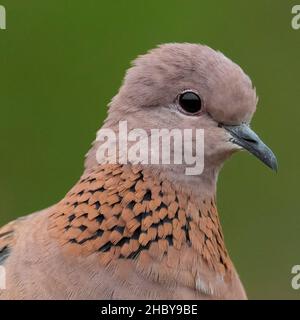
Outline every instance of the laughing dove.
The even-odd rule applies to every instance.
[[[245,299],[246,295],[226,248],[216,205],[216,184],[218,175],[224,161],[237,150],[246,149],[274,170],[278,164],[272,152],[248,126],[256,108],[257,96],[250,80],[239,67],[221,53],[206,46],[186,43],[162,45],[137,59],[127,73],[123,85],[110,104],[108,116],[102,128],[108,128],[118,132],[120,121],[127,121],[128,129],[142,128],[149,133],[151,128],[204,129],[204,168],[200,175],[185,175],[186,164],[103,163],[96,158],[100,143],[97,139],[87,154],[84,173],[78,182],[59,203],[49,208],[14,221],[0,229],[0,264],[6,272],[6,289],[0,290],[0,298],[7,299]]]

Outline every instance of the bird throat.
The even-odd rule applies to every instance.
[[[155,264],[160,265],[164,264],[166,269],[179,269],[180,265],[185,270],[194,266],[204,265],[209,269],[223,275],[232,269],[232,265],[226,250],[215,202],[214,196],[197,199],[183,191],[178,190],[174,184],[153,174],[140,166],[118,165],[97,165],[86,171],[78,182],[62,200],[51,211],[49,228],[52,236],[56,238],[68,253],[85,256],[97,254],[99,263],[106,266],[117,261],[125,260],[130,261],[138,266]]]

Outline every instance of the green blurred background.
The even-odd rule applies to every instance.
[[[0,224],[50,205],[61,199],[81,174],[83,166],[83,158],[106,114],[106,106],[119,87],[125,71],[136,56],[161,43],[170,42],[187,42],[204,43],[223,52],[240,65],[252,78],[260,98],[257,112],[253,121],[253,127],[272,148],[279,158],[279,171],[276,175],[254,158],[245,153],[237,154],[224,167],[218,184],[218,203],[228,248],[250,298],[255,299],[300,298],[300,292],[291,288],[291,266],[300,263],[299,161],[300,105],[299,79],[300,71],[300,30],[296,31],[291,28],[291,8],[297,1],[280,0],[224,1],[201,0],[195,1],[124,1],[10,0],[0,0],[7,10],[7,30],[0,30],[0,134],[1,138],[0,177]]]

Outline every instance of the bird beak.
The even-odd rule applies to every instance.
[[[247,150],[254,155],[269,167],[273,170],[277,172],[278,165],[277,160],[274,154],[270,148],[266,145],[263,142],[253,130],[249,126],[245,124],[237,125],[232,126],[228,125],[223,125],[221,126],[231,134],[232,138],[230,141],[242,147]]]

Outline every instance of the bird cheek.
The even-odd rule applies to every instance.
[[[213,131],[206,137],[205,142],[206,140],[205,147],[205,153],[206,159],[213,161],[215,163],[221,164],[223,162],[234,153],[242,148],[238,147],[240,146],[235,146],[230,140],[230,135],[223,129],[219,129]]]

